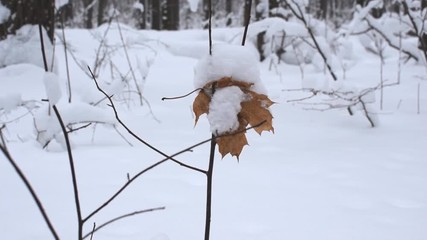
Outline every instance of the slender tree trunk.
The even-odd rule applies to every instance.
[[[152,3],[152,12],[151,10],[152,18],[152,29],[157,30],[161,30],[162,28],[162,11],[161,4],[162,0],[153,0]]]
[[[98,26],[99,26],[106,22],[106,20],[104,18],[104,12],[107,5],[107,0],[98,0],[98,13],[97,22]]]
[[[65,4],[59,8],[56,14],[56,18],[55,21],[58,22],[62,23],[63,22],[65,26],[67,22],[73,19],[73,1],[70,1],[66,4]]]
[[[166,17],[164,23],[165,28],[168,30],[178,30],[179,28],[179,0],[167,0],[166,5]]]
[[[28,24],[32,24],[36,25],[41,24],[46,30],[50,40],[53,41],[54,37],[54,17],[55,0],[0,0],[1,3],[11,11],[11,14],[8,20],[4,23],[0,25],[0,39],[4,39],[8,34],[15,34],[16,31],[24,25]]]
[[[139,28],[142,29],[146,29],[147,27],[147,12],[149,8],[148,7],[148,1],[146,0],[139,0],[142,5],[143,3],[144,9],[144,10],[141,14],[141,19],[138,20],[139,24]]]
[[[320,7],[318,15],[321,19],[325,20],[327,19],[328,9],[328,0],[320,0]]]
[[[84,27],[89,29],[93,28],[93,22],[92,24],[93,16],[93,9],[94,7],[90,4],[94,1],[92,0],[83,0],[84,14],[83,13],[84,19]]]
[[[277,11],[275,12],[270,10],[280,7],[279,6],[279,0],[268,0],[269,6],[269,16],[272,17],[277,16]]]
[[[231,13],[232,11],[232,0],[226,0],[225,3],[225,9],[227,14]]]

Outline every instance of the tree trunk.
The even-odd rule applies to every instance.
[[[320,0],[320,7],[318,15],[321,19],[325,20],[327,19],[328,9],[328,0]]]
[[[148,1],[146,0],[139,0],[140,3],[143,4],[144,8],[144,11],[141,13],[140,18],[139,20],[138,18],[138,27],[141,29],[146,29],[147,27],[146,22],[147,24],[147,13],[149,9],[148,5]]]
[[[74,17],[73,12],[73,6],[72,1],[70,1],[66,4],[65,4],[59,8],[56,14],[56,18],[55,21],[61,23],[61,27],[63,22],[65,27],[66,26],[68,21],[71,21],[73,18]]]
[[[271,11],[271,10],[279,7],[279,0],[268,0],[269,4],[269,17],[274,17],[279,16],[278,11]]]
[[[151,10],[152,18],[152,29],[157,30],[161,30],[162,28],[162,15],[161,0],[153,0],[152,3],[152,12]]]
[[[167,0],[166,7],[166,17],[164,20],[164,25],[167,30],[178,30],[179,26],[179,0]]]
[[[232,11],[232,0],[226,0],[225,5],[225,9],[227,14],[231,13]]]
[[[54,17],[55,0],[0,0],[1,3],[11,11],[11,14],[8,20],[4,23],[0,25],[0,39],[4,39],[8,34],[15,34],[15,32],[25,24],[32,24],[36,25],[41,24],[46,30],[50,40],[53,41],[54,37]]]
[[[91,5],[93,1],[91,0],[83,0],[83,4],[84,12],[83,16],[84,20],[84,27],[89,29],[93,28],[93,22],[92,24],[93,14],[93,10],[94,6],[92,5]]]
[[[107,5],[107,0],[98,0],[98,15],[97,19],[98,25],[99,26],[106,22],[106,20],[104,18],[104,12]]]

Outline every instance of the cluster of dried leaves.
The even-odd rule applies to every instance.
[[[246,101],[241,102],[241,110],[238,114],[239,128],[233,132],[228,133],[216,140],[222,157],[229,153],[238,158],[244,146],[248,144],[247,139],[245,135],[247,126],[258,126],[254,128],[257,133],[261,135],[262,131],[270,131],[274,132],[274,129],[272,125],[272,115],[268,109],[274,102],[269,99],[266,95],[257,93],[249,89],[254,84],[245,82],[233,80],[231,77],[224,77],[219,80],[206,84],[195,99],[193,105],[193,110],[196,116],[195,123],[196,125],[199,118],[202,114],[209,114],[209,107],[212,96],[217,88],[218,89],[233,86],[239,87],[248,97]],[[264,124],[258,125],[263,122]]]

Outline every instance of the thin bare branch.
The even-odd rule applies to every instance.
[[[101,89],[93,73],[90,68],[89,66],[88,68],[89,70],[95,83],[97,88],[100,92],[104,94],[104,95],[108,100],[110,104],[110,107],[113,109],[115,116],[116,119],[122,127],[126,129],[126,130],[129,134],[140,142],[148,147],[154,151],[165,157],[169,157],[169,156],[144,140],[137,135],[125,124],[123,122],[120,118],[118,114],[117,110],[111,96],[108,95],[105,91]],[[180,165],[189,169],[203,173],[206,171],[187,165],[175,159],[171,158],[172,161],[179,164]]]
[[[74,160],[73,158],[71,146],[66,128],[61,116],[56,106],[54,104],[52,107],[59,122],[65,139],[67,150],[70,167],[72,178],[74,197],[76,208],[78,223],[78,239],[80,240],[82,239],[83,229],[83,225],[81,209],[80,204],[79,194],[77,184],[77,178],[74,165]]]
[[[42,203],[37,195],[30,182],[27,178],[23,172],[19,167],[11,155],[7,148],[7,146],[4,138],[2,133],[3,125],[0,129],[0,137],[1,141],[0,148],[1,151],[12,166],[24,184],[27,189],[30,193],[37,206],[37,207],[42,215],[44,220],[48,226],[49,229],[55,240],[59,240],[60,239],[44,208]]]
[[[192,94],[198,91],[204,89],[202,88],[198,88],[184,95],[175,97],[164,97],[161,99],[162,101],[167,100],[174,100],[184,98],[191,95]]]
[[[91,236],[90,240],[91,239],[92,239],[93,234],[103,228],[113,223],[123,219],[126,218],[141,214],[149,212],[157,211],[166,209],[164,208],[166,207],[157,207],[159,208],[154,208],[143,210],[137,211],[130,213],[128,213],[112,219],[102,224],[97,227],[95,227],[95,223],[93,230],[89,233],[83,236],[83,240],[84,239],[88,237]]]
[[[134,181],[140,177],[140,176],[158,166],[172,159],[177,156],[189,151],[206,143],[210,142],[214,139],[215,139],[226,136],[230,136],[244,132],[251,129],[256,128],[262,125],[267,121],[265,120],[255,125],[245,129],[241,131],[238,131],[234,133],[215,136],[211,138],[205,140],[186,148],[153,164],[137,173],[136,175],[131,178],[129,178],[127,182],[115,193],[106,201],[99,207],[91,213],[85,218],[84,217],[83,222],[85,222],[95,215],[98,212],[104,208],[108,205],[122,192]],[[205,171],[201,170],[205,175]]]
[[[321,48],[311,28],[311,27],[305,18],[305,17],[301,8],[294,0],[285,0],[285,3],[295,16],[296,17],[303,23],[307,30],[311,38],[323,60],[328,70],[334,81],[337,81],[338,79],[335,74],[330,64],[329,63],[327,58],[325,54]],[[298,9],[295,9],[290,3],[289,5],[289,1],[292,1],[293,5]]]

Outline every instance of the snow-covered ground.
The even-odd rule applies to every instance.
[[[276,102],[271,108],[275,133],[265,133],[261,136],[248,131],[249,146],[244,148],[239,161],[229,156],[222,158],[217,152],[214,171],[213,194],[212,239],[231,240],[425,240],[427,236],[427,96],[426,68],[410,61],[402,66],[401,85],[384,88],[384,109],[379,111],[379,90],[372,106],[376,111],[379,125],[373,129],[360,111],[350,117],[345,109],[324,111],[306,110],[314,105],[303,105],[289,100],[302,98],[311,94],[288,89],[302,88],[300,67],[283,64],[270,71],[268,60],[261,64],[261,77],[272,100]],[[123,27],[131,61],[139,79],[147,73],[145,84],[140,84],[144,97],[150,104],[152,113],[145,102],[141,108],[136,94],[121,94],[116,103],[121,119],[139,136],[167,154],[172,154],[210,137],[209,122],[203,115],[195,127],[192,105],[195,95],[180,100],[162,101],[162,97],[182,95],[193,90],[194,67],[198,58],[208,51],[207,33],[200,31],[158,32],[136,31]],[[163,206],[167,209],[135,216],[117,222],[97,232],[92,239],[128,239],[167,240],[202,239],[204,231],[206,176],[170,162],[166,162],[148,172],[131,184],[122,195],[85,224],[84,233],[91,231],[94,221],[98,225],[119,215],[139,210]],[[135,146],[130,146],[111,126],[98,124],[70,134],[72,142],[83,216],[87,216],[140,170],[164,158],[133,139],[117,124],[118,131]],[[49,216],[62,239],[77,239],[77,225],[71,178],[66,151],[54,141],[44,150],[36,140],[33,117],[22,107],[0,116],[1,123],[9,121],[3,131],[11,154],[28,177],[43,203]],[[0,239],[50,239],[51,235],[30,195],[5,157],[0,154]],[[27,107],[35,105],[34,116],[48,106],[39,100],[47,97],[43,83],[44,69],[28,64],[18,64],[0,69],[0,103],[13,105],[12,95],[17,102],[34,100],[38,103],[26,102]],[[67,105],[66,74],[63,46],[59,42],[56,46],[56,65],[62,84],[63,96],[57,108],[70,118],[94,114],[87,106],[102,99],[93,82],[75,63],[69,55],[74,109]],[[355,37],[352,39],[354,59],[346,73],[346,84],[362,87],[374,87],[380,82],[379,58],[363,49]],[[80,65],[92,66],[99,43],[96,39],[106,30],[104,26],[91,32],[84,30],[66,30],[67,41]],[[176,158],[192,166],[207,169],[209,149],[208,143]],[[384,72],[385,83],[393,83],[397,80],[398,53],[388,49]],[[304,68],[304,84],[319,84],[328,76],[307,64]],[[214,29],[215,42],[234,41],[240,30],[234,29]],[[128,65],[123,49],[119,48],[111,57],[113,63],[126,74]],[[102,87],[114,89],[109,72],[113,64],[106,64],[99,77]],[[103,112],[95,114],[107,123],[113,122],[114,114],[103,100],[98,106]],[[121,43],[117,27],[113,26],[108,38],[109,44]],[[420,83],[420,113],[417,115],[417,88]]]

